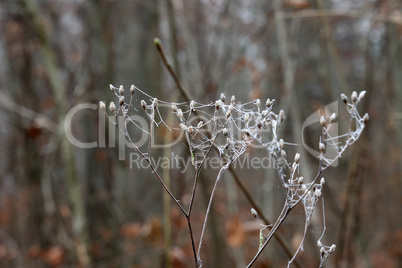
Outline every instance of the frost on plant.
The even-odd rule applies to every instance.
[[[268,99],[262,103],[259,99],[244,103],[236,102],[235,95],[229,99],[222,93],[219,99],[206,104],[193,100],[181,103],[171,103],[163,101],[151,96],[134,86],[131,85],[129,94],[125,94],[123,86],[116,87],[110,84],[110,90],[116,95],[116,101],[109,104],[109,113],[104,102],[100,102],[100,109],[111,115],[109,118],[135,150],[147,161],[158,180],[187,219],[196,267],[202,267],[202,260],[201,251],[206,227],[211,206],[217,186],[222,176],[237,159],[251,146],[257,146],[264,149],[267,155],[272,157],[286,197],[282,211],[274,224],[270,225],[263,224],[259,219],[258,213],[253,209],[251,211],[261,227],[256,249],[256,254],[247,267],[252,266],[292,209],[299,204],[303,205],[305,213],[304,234],[301,243],[288,263],[289,267],[303,246],[313,211],[322,196],[322,190],[325,184],[323,173],[331,164],[338,160],[347,148],[357,140],[362,132],[368,120],[368,113],[362,117],[358,114],[357,106],[365,94],[365,90],[359,94],[353,92],[351,96],[351,103],[343,93],[341,97],[349,116],[347,133],[342,134],[335,137],[330,135],[330,130],[337,118],[337,114],[332,114],[329,118],[321,117],[320,121],[321,129],[321,136],[317,144],[320,152],[318,170],[315,178],[303,178],[300,174],[302,160],[300,154],[288,155],[285,148],[288,143],[279,137],[279,130],[285,117],[284,111],[274,112],[275,100]],[[155,130],[158,126],[163,126],[170,131],[180,133],[191,155],[191,164],[195,171],[194,181],[189,205],[185,208],[166,186],[151,161],[152,149],[152,137]],[[201,234],[195,239],[191,226],[191,215],[199,174],[211,151],[216,152],[219,157],[221,165],[211,192],[209,203],[204,215],[204,220]],[[327,246],[323,245],[321,240],[325,232],[325,225],[324,231],[317,243],[322,264],[335,249],[335,245]],[[173,113],[175,118],[174,123],[168,126],[166,118],[169,113]],[[338,152],[330,158],[324,154],[329,148]],[[140,124],[132,115],[146,119],[147,124]],[[134,142],[132,136],[141,135],[140,142]],[[199,241],[197,248],[195,243],[196,239]]]

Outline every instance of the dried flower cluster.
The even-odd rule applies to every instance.
[[[226,101],[226,96],[222,93],[219,99],[208,104],[199,103],[193,100],[185,103],[167,103],[152,97],[134,86],[130,87],[130,101],[126,102],[123,86],[117,87],[110,85],[110,89],[116,96],[119,102],[118,108],[112,101],[109,105],[109,110],[117,119],[113,122],[119,130],[135,148],[139,154],[147,160],[162,185],[182,212],[191,227],[190,219],[195,190],[200,170],[212,149],[216,150],[223,161],[214,186],[211,193],[209,204],[207,208],[198,247],[196,250],[192,231],[189,227],[196,266],[202,267],[201,250],[206,224],[216,188],[223,174],[233,162],[237,159],[252,145],[265,149],[268,155],[274,159],[276,169],[286,196],[286,200],[281,214],[271,227],[260,223],[257,211],[251,208],[251,214],[261,225],[259,247],[255,256],[248,267],[252,265],[269,242],[290,211],[298,204],[303,204],[305,212],[305,226],[303,238],[297,251],[289,262],[289,267],[297,254],[302,248],[314,209],[322,196],[322,191],[325,181],[321,174],[344,153],[346,149],[358,139],[368,121],[368,113],[361,117],[357,110],[357,105],[365,96],[366,91],[352,93],[349,102],[347,96],[342,94],[341,99],[345,103],[349,117],[348,128],[348,133],[333,138],[329,131],[337,119],[335,112],[327,118],[323,116],[319,120],[322,130],[321,139],[317,142],[320,153],[319,158],[320,162],[316,178],[303,178],[299,173],[302,161],[301,156],[298,152],[289,160],[285,147],[288,143],[278,137],[281,124],[286,117],[283,109],[276,114],[273,110],[275,100],[267,99],[262,107],[260,99],[241,104],[236,102],[236,96],[231,96],[230,101]],[[151,138],[154,127],[164,126],[173,131],[182,131],[192,157],[192,164],[196,171],[189,208],[185,209],[165,185],[150,161],[151,149]],[[127,123],[132,123],[141,131],[149,136],[146,149],[141,149],[132,140],[127,129]],[[135,124],[128,114],[130,109],[140,111],[135,108],[135,104],[141,106],[149,121],[148,129],[144,129]],[[320,253],[321,265],[325,260],[335,249],[335,245],[326,246],[321,241],[326,228],[317,243]],[[160,109],[166,109],[170,112],[175,114],[177,125],[168,126],[164,120]],[[325,157],[325,152],[328,148],[335,149],[337,153],[333,158]],[[105,103],[100,101],[100,109],[107,112]],[[124,124],[118,125],[117,116],[122,116]],[[140,94],[140,98],[135,101],[134,94]]]

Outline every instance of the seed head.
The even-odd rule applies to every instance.
[[[253,216],[253,217],[257,219],[258,217],[258,215],[255,209],[253,208],[251,208],[251,213]]]
[[[280,149],[283,149],[284,145],[284,140],[282,139],[280,139],[279,143]]]
[[[359,100],[363,99],[366,93],[366,91],[361,91],[359,95]]]
[[[355,103],[358,101],[358,96],[356,91],[353,91],[351,97],[352,102]]]
[[[297,153],[296,152],[294,160],[296,164],[297,163],[300,161],[300,155],[301,154]]]
[[[112,92],[114,92],[115,87],[111,84],[110,83],[109,87]]]
[[[322,259],[325,255],[325,248],[322,246],[320,249],[320,252]]]
[[[228,132],[227,128],[224,128],[222,131],[223,134],[226,138],[228,136]]]
[[[124,88],[121,84],[119,87],[119,94],[121,97],[124,93]]]
[[[303,183],[304,179],[302,176],[298,178],[298,183],[301,184]]]
[[[225,102],[225,98],[226,99],[224,94],[222,93],[221,92],[220,98],[223,103]]]
[[[268,109],[272,104],[272,102],[269,98],[267,99],[265,104]]]
[[[367,124],[369,120],[369,115],[370,114],[366,113],[363,118],[364,125],[365,124]]]
[[[191,126],[189,126],[188,129],[189,133],[192,134],[193,134],[194,130],[195,129]]]
[[[324,185],[325,181],[325,179],[323,176],[320,181],[321,186]]]
[[[341,98],[345,105],[346,103],[347,105],[348,99],[346,95],[342,93],[341,96]]]
[[[263,123],[260,121],[258,121],[257,126],[260,130],[263,126]]]
[[[176,103],[173,102],[171,105],[172,110],[175,112],[177,112],[177,107]]]
[[[215,102],[215,106],[216,110],[219,110],[221,105],[221,101],[219,100]]]
[[[243,129],[243,131],[242,131],[246,136],[250,136],[251,135],[248,129]]]
[[[181,109],[177,109],[177,115],[179,118],[181,122],[183,119],[183,113]]]
[[[336,119],[336,115],[334,112],[330,117],[330,122],[333,123]]]
[[[281,150],[281,156],[284,160],[286,157],[286,152],[283,150]]]
[[[152,104],[154,109],[156,109],[158,105],[158,99],[156,98],[155,97]]]
[[[115,104],[113,103],[115,102],[111,102],[109,106],[109,109],[111,112],[115,112],[116,108]]]
[[[320,197],[322,195],[322,191],[321,188],[316,188],[314,192],[314,194],[316,197]]]
[[[246,123],[249,122],[250,118],[250,114],[248,113],[247,112],[244,116],[245,121]]]
[[[320,142],[319,144],[319,148],[322,154],[323,152],[324,154],[325,149],[325,145],[324,144]]]
[[[329,250],[330,252],[331,253],[335,251],[336,247],[336,245],[334,244],[332,244]]]
[[[261,103],[259,98],[258,100],[257,98],[256,102],[256,106],[259,107]]]
[[[125,102],[125,100],[124,96],[120,96],[119,100],[120,106],[123,106]]]
[[[228,119],[231,115],[231,111],[228,111],[226,114],[226,118]]]
[[[234,108],[232,104],[230,104],[228,108],[228,111],[231,112],[232,112]]]
[[[181,124],[179,125],[181,129],[185,131],[187,128],[183,123],[179,123]]]
[[[233,147],[234,146],[233,141],[229,138],[227,138],[227,143],[225,147],[227,150],[229,147]]]
[[[190,103],[190,109],[193,111],[195,111],[195,102],[193,99]]]
[[[133,85],[131,85],[130,90],[131,95],[134,95],[135,91],[135,86]]]
[[[106,111],[106,107],[104,102],[102,101],[100,101],[99,104],[100,108],[104,111]]]
[[[263,117],[267,117],[268,115],[268,110],[264,110],[263,112],[262,110],[262,115]]]
[[[326,123],[326,120],[323,115],[322,117],[321,115],[320,119],[320,123],[322,127],[325,127]]]
[[[203,121],[200,121],[197,126],[198,129],[202,128],[203,124]]]
[[[144,110],[146,110],[146,102],[143,100],[141,100],[141,105]]]
[[[231,104],[234,105],[235,103],[235,98],[234,94],[231,98]]]
[[[285,114],[283,110],[280,110],[279,117],[281,122],[282,121],[283,121],[285,117]]]

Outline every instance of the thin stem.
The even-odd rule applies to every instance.
[[[195,243],[193,235],[191,223],[190,219],[190,215],[188,215],[190,214],[186,215],[186,217],[188,225],[189,232],[191,240],[192,247],[194,258],[195,263],[195,267],[198,267],[198,261],[197,254],[195,246]]]
[[[197,256],[200,261],[200,254],[206,227],[207,222],[213,199],[215,192],[217,188],[217,185],[225,171],[227,170],[231,162],[229,162],[229,163],[222,167],[219,172],[216,179],[214,186],[212,190],[208,205],[205,215],[204,221],[200,238],[197,253],[198,251]]]
[[[151,118],[150,123],[150,130],[148,144],[148,148],[147,153],[149,158],[150,156],[151,145],[152,141],[153,129],[155,117],[155,107],[152,108],[152,113],[150,117]]]
[[[304,241],[306,237],[307,231],[310,224],[310,220],[311,219],[307,218],[312,216],[310,215],[309,217],[308,213],[307,209],[305,207],[306,219],[304,229],[303,236],[301,241],[297,249],[292,258],[288,263],[288,268],[289,268],[291,264],[292,264],[295,259],[297,255],[300,251],[304,243]],[[315,204],[312,205],[315,206]]]

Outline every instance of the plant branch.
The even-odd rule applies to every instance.
[[[239,177],[235,172],[232,166],[229,166],[229,170],[235,182],[250,204],[257,212],[259,216],[263,221],[267,225],[271,225],[270,221],[265,217],[263,211],[255,201]],[[185,101],[190,102],[191,100],[179,81],[178,77],[172,67],[168,61],[163,49],[160,39],[156,38],[155,37],[154,41],[156,48],[162,59],[164,65],[175,82],[178,89],[185,100]],[[279,232],[275,232],[275,237],[287,255],[291,258],[293,255],[290,247],[283,237]],[[296,259],[294,262],[295,266],[299,268],[304,266]],[[211,137],[211,134],[207,128],[206,131],[207,136]],[[199,115],[195,109],[194,114],[198,117]],[[193,186],[193,192],[195,192],[195,188]],[[188,212],[190,214],[191,212],[191,208]]]

